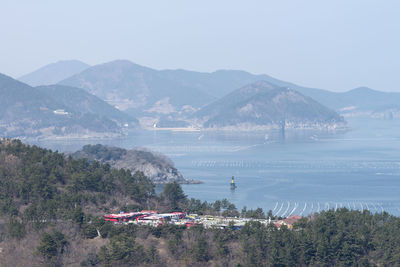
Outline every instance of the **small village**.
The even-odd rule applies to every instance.
[[[279,229],[284,225],[289,229],[293,229],[293,224],[302,218],[300,215],[289,216],[280,220],[273,220],[270,218],[262,219],[235,217],[229,217],[208,215],[188,214],[184,212],[158,213],[157,211],[149,210],[141,210],[143,211],[131,212],[121,212],[118,214],[110,214],[104,215],[104,220],[117,224],[130,224],[147,225],[157,227],[167,224],[182,226],[189,228],[197,225],[201,225],[207,229],[211,228],[222,229],[229,227],[234,230],[238,230],[245,226],[245,224],[251,221],[257,221],[265,225],[274,224]],[[237,188],[233,175],[230,184],[231,190],[235,190]]]
[[[229,227],[234,230],[239,230],[247,223],[251,221],[257,221],[265,225],[274,224],[279,229],[284,225],[289,229],[293,229],[293,224],[303,217],[296,215],[285,218],[281,220],[261,219],[217,216],[207,215],[187,214],[183,212],[159,213],[157,211],[145,210],[135,212],[127,212],[129,213],[122,212],[118,214],[110,214],[104,215],[104,220],[117,224],[132,224],[145,225],[157,227],[167,224],[182,226],[189,228],[197,225],[201,225],[205,228],[210,228],[223,229]]]

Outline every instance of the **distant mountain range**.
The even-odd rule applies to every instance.
[[[20,78],[20,79],[35,85],[58,83],[58,85],[40,86],[34,90],[26,84],[10,82],[3,89],[18,88],[18,90],[5,92],[2,101],[7,103],[0,108],[3,112],[0,131],[14,134],[28,132],[32,134],[59,133],[59,129],[65,129],[60,133],[90,131],[101,132],[121,132],[121,125],[138,125],[137,116],[143,128],[162,127],[179,127],[183,128],[195,125],[208,128],[228,127],[241,124],[240,128],[258,125],[276,125],[284,119],[286,124],[290,122],[292,126],[321,125],[329,121],[331,126],[342,121],[333,110],[345,117],[356,116],[364,116],[378,118],[400,118],[400,93],[386,93],[363,87],[340,93],[300,86],[265,75],[254,75],[244,71],[230,70],[221,70],[211,73],[206,73],[183,70],[157,70],[135,64],[125,60],[118,60],[94,66],[89,66],[82,62],[73,60],[53,63]],[[242,96],[241,88],[264,80],[258,84],[260,91],[255,95]],[[279,105],[275,101],[278,94],[285,95]],[[304,98],[301,102],[293,102],[292,96],[297,99]],[[269,85],[277,95],[272,94],[270,90],[265,90]],[[70,125],[66,129],[60,125]],[[37,132],[32,129],[42,129]],[[305,101],[306,105],[299,105]]]
[[[334,111],[322,105],[311,98],[307,97],[292,89],[288,88],[280,87],[265,81],[259,81],[243,87],[208,105],[196,112],[193,116],[200,125],[200,127],[220,129],[235,129],[246,130],[290,128],[336,128],[345,126],[344,119]]]
[[[125,111],[131,114],[167,114],[176,113],[201,107],[215,99],[214,97],[203,91],[190,83],[186,84],[175,79],[167,73],[140,66],[128,61],[119,60],[91,67],[80,73],[60,82],[60,84],[82,88]]]
[[[83,62],[76,60],[66,60],[62,61],[55,62],[42,67],[37,70],[30,73],[22,76],[17,79],[31,86],[48,85],[55,84],[61,81],[90,67],[89,65]]]
[[[360,117],[358,116],[373,117],[400,118],[400,93],[392,92],[384,92],[378,91],[365,87],[361,87],[342,93],[335,93],[327,91],[314,89],[314,92],[308,92],[304,89],[304,93],[309,95],[319,102],[336,110],[345,117]]]
[[[91,67],[82,72],[60,82],[62,84],[82,88],[132,114],[140,116],[146,115],[162,117],[163,115],[188,113],[193,112],[241,87],[254,82],[263,80],[281,87],[287,87],[295,90],[306,96],[308,96],[345,116],[375,116],[379,113],[400,110],[400,93],[392,93],[376,91],[365,87],[353,89],[347,92],[332,92],[325,90],[305,87],[277,79],[267,75],[255,75],[244,71],[232,70],[219,70],[212,73],[206,73],[183,70],[156,70],[138,65],[128,61],[120,60]]]
[[[91,136],[120,135],[125,124],[130,126],[134,126],[138,123],[136,119],[123,113],[96,97],[81,89],[57,85],[49,86],[43,86],[35,88],[0,73],[0,136],[15,137],[26,137],[85,136]]]

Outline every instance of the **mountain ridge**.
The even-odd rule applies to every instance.
[[[82,71],[91,66],[79,60],[61,60],[54,63],[50,63],[20,77],[17,79],[23,82],[32,86],[48,85],[55,84],[64,79]]]
[[[243,130],[266,129],[270,128],[279,129],[282,127],[289,128],[336,128],[345,123],[343,119],[334,111],[322,105],[316,101],[292,89],[277,86],[266,81],[260,81],[245,86],[236,90],[222,98],[204,107],[192,116],[202,123],[202,127],[207,128],[216,128],[220,129],[226,127]]]
[[[178,112],[187,105],[193,108],[199,107],[214,99],[213,97],[195,88],[189,86],[179,84],[163,76],[159,71],[145,67],[139,65],[126,60],[117,60],[90,67],[82,72],[66,79],[60,82],[59,84],[72,86],[82,88],[125,111],[131,114],[136,112],[162,114],[167,113]]]
[[[115,98],[109,102],[132,114],[140,116],[151,116],[159,118],[164,115],[190,114],[236,89],[260,80],[264,80],[281,87],[289,87],[346,116],[371,116],[378,111],[392,109],[394,105],[400,111],[400,93],[365,90],[363,99],[353,93],[354,89],[344,92],[332,92],[327,90],[302,86],[281,80],[265,74],[253,74],[240,70],[217,70],[213,72],[202,72],[180,69],[170,69],[158,70],[143,66],[124,60],[112,61],[128,63],[141,71],[135,75],[139,78],[135,82],[132,74],[130,84],[135,85],[138,92],[132,95],[130,101],[126,98],[119,96],[115,92],[110,94]],[[74,79],[68,78],[59,83],[87,89],[94,86],[95,82],[88,82],[77,73]],[[157,87],[156,91],[163,92],[179,87],[180,93],[173,95],[163,94],[156,94],[149,98],[147,93]],[[103,86],[101,95],[97,94],[100,98],[107,100],[106,94],[109,90]],[[175,101],[183,95],[182,90],[186,93],[186,99]],[[134,103],[143,108],[144,112],[138,110]],[[156,86],[151,81],[153,80],[159,81]],[[127,78],[122,75],[121,80]],[[187,90],[192,93],[187,95]],[[165,84],[166,90],[162,90]],[[112,63],[108,62],[100,65]]]
[[[0,132],[1,136],[31,138],[75,137],[106,136],[120,136],[123,132],[124,123],[131,123],[132,126],[137,125],[136,119],[130,117],[113,108],[100,99],[87,93],[83,89],[76,88],[53,86],[32,87],[3,74],[0,74],[0,93],[2,96],[0,99]],[[86,107],[82,104],[87,103]],[[103,113],[99,112],[103,109]]]
[[[63,103],[66,107],[67,106],[73,110],[88,113],[99,114],[97,115],[108,117],[122,124],[128,124],[132,127],[137,126],[138,122],[137,119],[134,118],[105,103],[104,101],[82,89],[68,86],[58,85],[49,85],[45,86],[39,86],[35,88],[44,93],[54,99],[59,103]]]

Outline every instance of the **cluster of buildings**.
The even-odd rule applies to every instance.
[[[188,228],[197,225],[202,225],[206,228],[218,228],[222,229],[229,226],[233,229],[241,229],[247,222],[254,221],[258,221],[263,224],[268,225],[272,223],[279,228],[285,225],[290,229],[292,229],[294,223],[303,217],[297,215],[295,216],[291,216],[282,220],[277,221],[269,219],[237,218],[207,215],[187,214],[183,212],[159,213],[157,211],[143,210],[142,211],[134,212],[104,215],[104,220],[117,224],[127,224],[131,223],[141,225],[147,225],[155,227],[165,224],[169,224],[185,226]]]

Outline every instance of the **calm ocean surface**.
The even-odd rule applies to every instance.
[[[185,177],[203,181],[203,184],[182,185],[187,196],[209,201],[226,198],[236,204],[239,209],[245,206],[252,208],[260,207],[281,216],[293,214],[305,215],[325,209],[345,207],[359,210],[368,209],[374,212],[383,210],[400,216],[400,121],[392,120],[372,120],[348,119],[351,130],[344,133],[333,134],[317,132],[281,132],[245,134],[197,132],[132,131],[127,138],[109,140],[71,141],[48,141],[36,142],[38,145],[60,151],[74,151],[89,143],[99,143],[129,148],[138,146],[161,152],[172,158],[176,166]],[[230,177],[235,175],[237,187],[234,191],[230,190]]]

